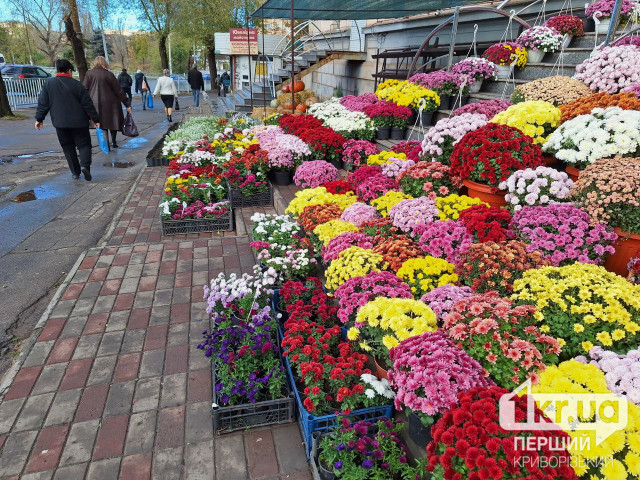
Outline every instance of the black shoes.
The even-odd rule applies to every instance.
[[[172,119],[171,115],[167,115],[167,119],[169,123],[172,123]]]
[[[88,167],[84,167],[81,169],[86,181],[91,181],[92,179],[92,175],[91,177],[90,171]]]
[[[79,179],[79,175],[77,174],[72,174],[72,178],[75,179]]]
[[[112,148],[118,148],[118,145],[115,143],[113,143]]]

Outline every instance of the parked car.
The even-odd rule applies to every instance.
[[[4,55],[1,52],[0,54],[0,68],[4,66],[6,63]]]
[[[24,65],[8,64],[0,68],[0,74],[5,78],[46,78],[51,77],[51,74],[46,71],[41,67],[29,65]]]

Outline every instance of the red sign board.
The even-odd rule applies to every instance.
[[[230,51],[231,55],[258,55],[258,34],[257,29],[231,28],[229,32],[230,36]]]

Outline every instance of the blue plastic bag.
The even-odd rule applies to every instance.
[[[147,107],[151,109],[153,108],[153,97],[150,93],[147,97],[148,99],[147,103],[148,103]]]
[[[105,137],[104,132],[101,128],[96,128],[96,132],[99,146],[102,151],[106,154],[110,153],[109,152],[109,148],[108,143]]]

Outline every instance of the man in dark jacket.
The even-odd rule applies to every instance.
[[[132,100],[131,86],[132,88],[133,82],[132,77],[128,74],[126,69],[124,67],[118,77],[118,81],[123,91],[129,100],[130,104]]]
[[[74,179],[78,179],[81,171],[87,181],[91,180],[90,168],[91,162],[91,138],[89,130],[89,118],[95,123],[96,127],[100,127],[100,117],[85,87],[78,81],[72,78],[73,65],[67,60],[59,59],[55,61],[56,76],[47,80],[38,96],[38,105],[35,117],[35,129],[41,130],[47,113],[51,113],[51,119]],[[80,162],[78,158],[78,151],[80,155]]]
[[[204,89],[204,82],[202,73],[197,69],[197,65],[195,63],[192,69],[188,73],[187,79],[190,86],[192,90],[194,101],[194,106],[199,108],[199,99],[200,91]]]
[[[142,89],[142,83],[144,75],[145,74],[141,71],[143,70],[138,69],[134,77],[135,81],[135,92],[136,94],[141,93]]]
[[[221,77],[221,82],[223,90],[223,95],[225,98],[229,90],[231,82],[231,78],[229,74],[225,71]]]

